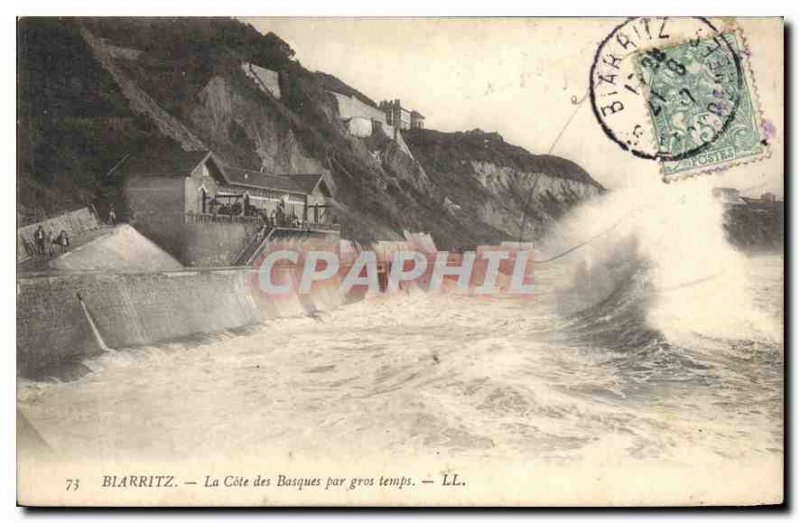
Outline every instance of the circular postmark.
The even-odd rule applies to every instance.
[[[733,33],[720,32],[706,18],[639,17],[629,19],[616,27],[598,46],[590,72],[590,96],[593,112],[607,136],[625,150],[640,158],[668,161],[678,161],[698,154],[713,144],[725,131],[733,120],[740,102],[744,79]]]

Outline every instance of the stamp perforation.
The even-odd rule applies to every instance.
[[[750,94],[750,100],[754,114],[758,114],[757,128],[761,139],[765,141],[764,128],[765,115],[763,110],[759,91],[750,59],[751,51],[747,40],[741,27],[737,27],[727,32],[732,33],[741,47],[740,57],[745,84]],[[741,158],[707,167],[703,167],[668,175],[664,173],[664,162],[661,163],[662,182],[669,183],[683,181],[706,175],[712,175],[727,171],[733,168],[751,164],[770,158],[772,154],[772,145],[768,140],[762,153]]]

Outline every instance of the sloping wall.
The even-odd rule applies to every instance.
[[[344,120],[348,120],[356,117],[379,121],[385,123],[386,119],[385,113],[380,109],[367,104],[354,97],[347,96],[333,91],[329,91],[335,98],[337,102],[339,117]]]
[[[311,296],[299,297],[295,294],[277,298],[260,293],[258,271],[251,268],[231,268],[227,269],[191,270],[143,273],[88,273],[33,275],[17,279],[17,348],[18,374],[27,377],[46,377],[57,365],[102,353],[101,344],[91,328],[87,314],[92,318],[104,346],[113,349],[163,342],[193,335],[212,333],[254,324],[269,318],[308,314],[337,307],[344,302],[338,291],[338,281],[334,281]]]
[[[294,293],[278,296],[264,294],[261,289],[259,269],[250,267],[125,273],[101,272],[31,274],[17,278],[17,348],[18,374],[27,377],[47,377],[58,365],[101,353],[104,347],[115,349],[162,342],[256,324],[267,319],[284,316],[311,315],[336,308],[348,301],[363,296],[365,289],[354,289],[347,297],[342,293],[340,275],[314,286],[312,294],[300,296]],[[371,247],[381,254],[403,248],[417,249],[435,248],[428,234],[406,234],[406,241],[386,242]],[[287,281],[298,278],[297,268],[282,268],[283,274],[272,273],[273,281]],[[286,240],[284,248],[302,248],[302,242]],[[93,331],[89,318],[94,324],[97,334]]]
[[[245,288],[246,273],[234,271],[179,272],[124,274],[92,273],[22,278],[17,281],[17,343],[18,369],[21,375],[31,375],[68,360],[101,352],[100,345],[93,334],[78,297],[80,295],[105,344],[111,348],[132,346],[191,335],[219,331],[257,322],[260,318],[259,311]]]
[[[92,271],[96,270],[111,271],[151,271],[178,270],[183,267],[178,261],[149,240],[140,234],[130,225],[124,224],[109,230],[101,236],[54,259],[50,263],[50,268],[59,271]]]
[[[279,76],[277,72],[249,63],[243,63],[242,68],[247,75],[254,80],[260,89],[265,91],[276,98],[281,99],[281,94]]]
[[[44,229],[46,233],[52,229],[56,236],[63,228],[72,239],[83,233],[99,228],[101,225],[96,216],[87,208],[82,208],[44,221],[28,225],[17,229],[17,262],[22,262],[30,258],[35,249],[34,234],[40,224]]]

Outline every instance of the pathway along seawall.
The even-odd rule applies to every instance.
[[[271,318],[312,313],[337,307],[343,302],[334,285],[302,300],[295,295],[273,301],[258,290],[258,272],[251,268],[217,268],[211,269],[140,273],[119,273],[97,272],[22,275],[17,278],[17,367],[19,375],[32,378],[46,377],[61,365],[79,361],[85,357],[100,354],[104,346],[115,349],[169,341],[193,335],[212,333],[252,325]],[[87,311],[102,341],[98,340],[87,315]]]

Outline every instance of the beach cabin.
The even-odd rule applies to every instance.
[[[333,210],[332,194],[322,174],[272,174],[226,165],[211,151],[184,151],[178,147],[155,151],[144,151],[126,158],[114,174],[125,178],[124,192],[129,212],[129,219],[137,229],[188,265],[229,264],[237,260],[237,253],[265,230],[275,228],[338,236],[339,228]]]

